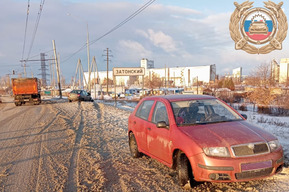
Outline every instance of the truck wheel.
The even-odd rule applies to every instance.
[[[129,144],[131,155],[133,158],[137,158],[141,156],[141,154],[138,150],[137,142],[136,141],[135,137],[133,133],[130,133],[129,136]]]
[[[17,106],[21,106],[23,104],[20,102],[15,102],[16,107]]]
[[[177,157],[177,172],[179,185],[183,187],[184,186],[189,182],[192,183],[193,177],[192,169],[189,161],[187,157],[184,153],[180,152]]]

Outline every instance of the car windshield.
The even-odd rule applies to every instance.
[[[182,101],[172,102],[172,106],[174,114],[175,119],[178,126],[182,126],[198,124],[216,123],[233,121],[242,120],[242,118],[234,111],[229,107],[222,102],[217,99],[208,99],[204,100],[194,100]]]
[[[81,90],[75,90],[71,91],[71,93],[80,94],[81,94]]]

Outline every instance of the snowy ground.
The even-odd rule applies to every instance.
[[[13,99],[9,97],[1,97],[3,103],[0,104],[0,191],[186,191],[288,191],[289,169],[285,168],[280,174],[263,180],[247,182],[218,184],[214,183],[202,183],[192,189],[182,189],[177,185],[176,172],[156,161],[146,156],[138,159],[131,158],[129,151],[127,133],[127,120],[136,103],[124,102],[114,107],[114,101],[109,106],[101,101],[89,102],[76,102],[70,103],[65,99],[60,100],[50,99],[44,100],[42,104],[36,106],[27,104],[17,108],[13,103]],[[252,114],[248,113],[250,122],[260,125],[278,137],[284,147],[286,163],[288,160],[288,124],[276,123],[270,118],[276,118],[285,123],[286,118],[263,116]],[[267,123],[257,123],[261,121]]]

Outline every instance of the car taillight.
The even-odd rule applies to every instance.
[[[79,98],[80,95],[81,94],[77,94]]]

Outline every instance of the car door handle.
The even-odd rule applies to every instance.
[[[149,127],[148,126],[147,130],[151,131],[151,128]]]
[[[133,121],[134,126],[136,123],[136,121]]]

